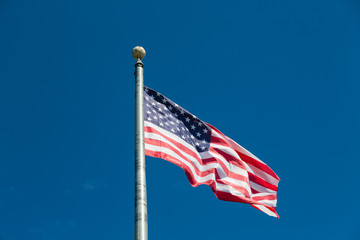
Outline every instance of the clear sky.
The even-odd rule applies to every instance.
[[[133,239],[134,203],[134,62],[130,52],[134,46],[141,45],[148,51],[144,61],[145,84],[163,94],[238,142],[268,164],[281,178],[278,195],[278,211],[280,219],[272,218],[248,205],[219,201],[208,186],[191,187],[182,169],[161,159],[147,157],[149,239],[205,239],[209,240],[230,239],[328,239],[360,239],[359,207],[360,181],[359,169],[360,99],[360,2],[356,0],[193,1],[71,0],[56,1],[40,0],[0,0],[0,240],[99,240]]]

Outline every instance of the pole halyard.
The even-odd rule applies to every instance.
[[[135,134],[135,229],[134,240],[148,240],[148,229],[147,206],[146,180],[145,163],[144,128],[143,98],[143,64],[141,60],[145,57],[145,50],[141,47],[138,46],[133,49],[132,54],[137,61],[135,65]]]

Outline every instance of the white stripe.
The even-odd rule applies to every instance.
[[[252,204],[262,211],[267,214],[274,217],[277,217],[277,215],[268,209],[264,206],[256,204]]]
[[[211,133],[213,136],[219,138],[224,139],[216,130],[212,130]]]
[[[253,194],[253,197],[259,197],[263,196],[276,195],[276,193],[267,193],[261,192],[263,193],[257,193]]]
[[[236,144],[237,149],[235,150],[237,150],[245,155],[246,155],[264,164],[266,164],[258,158],[249,151],[240,145],[230,138],[226,136],[227,140],[234,144],[235,146]]]
[[[262,203],[271,207],[276,207],[277,201],[276,199],[272,200],[256,200],[261,203]]]
[[[230,147],[222,145],[216,144],[211,143],[210,146],[221,150],[225,152],[230,155],[239,160],[241,160],[239,156],[236,152],[235,150],[234,150]]]
[[[259,192],[264,193],[270,193],[275,194],[278,192],[273,190],[272,190],[268,188],[266,188],[262,186],[251,181],[250,180],[250,184],[251,188]]]
[[[167,148],[161,147],[156,146],[145,143],[145,147],[147,150],[161,152],[165,153],[175,158],[183,163],[189,167],[195,180],[197,183],[202,184],[207,181],[210,180],[214,180],[214,181],[216,185],[216,189],[219,191],[227,192],[237,196],[241,196],[245,197],[245,195],[232,187],[233,186],[221,184],[216,182],[215,175],[214,173],[210,173],[209,175],[202,177],[197,175],[197,174],[195,170],[191,164],[183,159],[181,157],[171,150]]]
[[[267,182],[276,186],[278,186],[279,180],[270,175],[258,168],[253,166],[253,165],[246,163],[245,164],[245,165],[248,171],[253,173],[255,175],[263,179]]]
[[[242,197],[247,198],[244,194],[234,189],[232,186],[226,185],[219,183],[215,182],[216,186],[216,190],[218,191],[225,192],[229,193],[233,195]]]
[[[200,172],[204,172],[209,170],[212,169],[216,169],[216,170],[219,175],[220,179],[242,187],[246,189],[250,196],[251,196],[251,189],[248,183],[246,182],[231,178],[227,176],[220,164],[214,163],[207,164],[205,165],[201,165],[198,161],[198,160],[189,155],[170,143],[170,144],[182,154],[195,165],[195,166]],[[167,154],[179,160],[184,163],[185,162],[189,164],[189,163],[176,153],[172,150],[165,147],[161,147],[154,145],[148,144],[146,143],[144,148],[153,151],[159,151]],[[169,142],[161,136],[157,134],[151,133],[145,133],[145,137],[148,138],[154,139],[166,142],[169,144]],[[213,175],[213,173],[212,173],[208,175]],[[215,176],[213,178],[215,181]]]

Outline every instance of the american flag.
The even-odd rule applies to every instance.
[[[222,200],[229,201],[247,203],[271,216],[279,217],[276,211],[277,193],[279,177],[263,162],[244,148],[212,126],[206,123],[161,94],[147,87],[144,87],[144,121],[145,143],[145,154],[154,157],[161,158],[177,165],[184,170],[190,183],[194,187],[203,184],[209,185],[217,197]]]

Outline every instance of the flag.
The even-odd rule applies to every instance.
[[[217,197],[221,200],[246,203],[266,213],[271,216],[279,217],[276,212],[277,194],[279,177],[263,162],[244,148],[212,126],[206,123],[161,94],[147,87],[144,87],[144,117],[145,155],[164,159],[175,164],[184,170],[190,183],[194,187],[203,184],[209,185]]]

